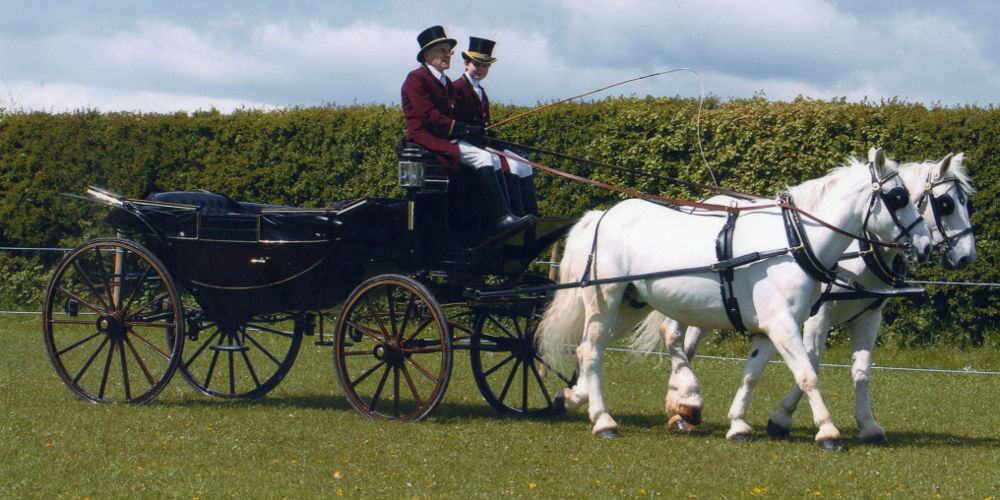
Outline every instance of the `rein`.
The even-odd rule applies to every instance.
[[[492,153],[530,165],[535,168],[566,178],[597,187],[626,194],[632,197],[678,206],[683,206],[712,211],[720,211],[729,213],[772,208],[778,208],[792,210],[820,225],[832,231],[859,241],[864,241],[871,245],[875,245],[890,248],[904,249],[909,248],[907,244],[877,240],[848,232],[825,221],[791,204],[779,202],[767,204],[743,207],[692,201],[661,196],[612,185],[550,167],[522,158],[511,158],[503,152],[491,147],[485,149]],[[566,158],[584,162],[590,161],[572,157]],[[720,188],[704,186],[708,189],[719,190]],[[738,197],[745,197],[750,195],[740,194]],[[755,195],[755,199],[766,199]],[[690,183],[700,186],[700,184]]]

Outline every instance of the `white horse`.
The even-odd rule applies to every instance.
[[[953,155],[949,154],[941,160],[906,164],[899,167],[898,172],[931,232],[933,245],[942,251],[942,265],[947,270],[965,268],[977,259],[968,208],[968,198],[974,191],[963,168],[964,154]],[[853,376],[855,388],[855,416],[864,442],[885,442],[885,431],[875,420],[871,411],[869,387],[871,355],[882,319],[883,299],[828,300],[804,323],[803,338],[814,368],[818,371],[827,335],[831,326],[844,324],[853,344]],[[726,436],[733,440],[749,440],[750,431],[744,420],[752,391],[776,349],[767,338],[757,336],[753,341],[738,391],[730,410],[731,427]],[[857,257],[840,263],[840,267],[864,286],[873,289],[900,286],[902,277],[892,266],[897,250],[880,251],[876,248],[866,248],[867,258]],[[638,329],[643,331],[637,335],[636,348],[649,349],[669,330],[679,330],[680,324],[653,311]],[[791,415],[801,399],[802,392],[794,386],[768,420],[768,433],[776,437],[786,437],[792,422]],[[685,357],[691,361],[695,356],[702,332],[697,327],[688,327],[684,335]],[[671,427],[690,431],[692,423],[684,420],[683,414],[671,417]],[[853,242],[847,254],[858,255],[858,242]],[[713,197],[709,201],[723,204],[729,197]],[[868,157],[874,160],[875,150],[871,150]],[[834,286],[834,293],[844,290]]]
[[[966,200],[973,190],[962,166],[964,157],[961,153],[955,156],[949,155],[939,162],[927,162],[901,166],[899,172],[931,231],[933,244],[943,250],[942,265],[947,270],[965,268],[977,259]],[[804,339],[815,369],[818,371],[828,332],[832,326],[843,324],[852,340],[852,374],[855,392],[855,417],[862,442],[880,443],[886,440],[885,430],[875,421],[871,408],[869,391],[871,355],[882,319],[884,301],[858,300],[835,300],[824,303],[817,313],[804,323]],[[730,414],[746,414],[751,391],[775,351],[767,339],[755,339],[744,372],[743,381],[731,408]],[[768,421],[768,433],[776,437],[786,437],[792,424],[792,414],[803,394],[794,387],[783,399]],[[891,286],[861,259],[857,258],[840,265],[858,275],[862,284],[871,287]],[[890,250],[880,261],[891,263],[896,253]]]
[[[601,371],[605,348],[654,309],[682,323],[707,328],[731,328],[733,319],[720,295],[720,274],[709,266],[717,265],[715,242],[726,220],[706,213],[691,213],[639,200],[627,200],[604,212],[590,211],[570,230],[560,268],[560,283],[571,283],[586,279],[599,284],[558,290],[539,327],[539,349],[552,363],[567,362],[565,345],[579,341],[576,351],[579,368],[578,383],[558,394],[566,409],[573,409],[589,401],[589,415],[595,436],[617,436],[617,425],[603,402]],[[818,390],[818,378],[804,346],[799,327],[822,292],[816,273],[829,272],[853,238],[814,222],[785,224],[790,215],[770,202],[752,202],[760,209],[741,211],[731,235],[732,274],[731,293],[740,306],[734,316],[750,331],[766,334],[786,360],[800,388],[808,396],[818,430],[815,441],[824,449],[842,449],[839,430],[835,426]],[[788,189],[787,193],[798,208],[854,235],[866,227],[876,238],[909,241],[917,258],[925,260],[931,249],[930,235],[900,180],[880,149],[874,161],[866,164],[855,161],[824,176]],[[695,377],[684,357],[682,335],[675,335],[666,341],[673,361],[672,383],[682,381],[684,392],[667,401],[667,413],[688,412],[697,416],[702,404]],[[800,266],[798,258],[812,263],[812,269]],[[743,260],[757,252],[769,257]],[[791,246],[799,250],[795,258],[789,255]],[[667,277],[663,270],[681,271]]]

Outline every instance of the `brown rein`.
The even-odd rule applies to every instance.
[[[520,157],[514,158],[492,147],[486,147],[488,151],[513,161],[518,161],[553,174],[590,185],[618,192],[642,199],[712,211],[722,211],[727,213],[774,208],[780,208],[794,211],[822,226],[830,230],[853,239],[888,248],[908,248],[907,244],[877,240],[850,233],[823,220],[791,204],[777,202],[769,204],[742,207],[729,205],[723,205],[685,200],[661,196],[612,185],[543,165]],[[760,196],[749,195],[716,187],[687,182],[678,179],[662,178],[689,186],[713,191],[723,194],[744,198],[750,197],[758,199],[768,199]],[[590,164],[625,171],[632,171],[623,167],[603,164],[598,162],[556,153],[544,152],[565,158]]]

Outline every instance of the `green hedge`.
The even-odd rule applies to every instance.
[[[59,194],[82,194],[89,184],[136,197],[155,191],[205,189],[222,192],[241,200],[313,207],[348,198],[373,195],[402,195],[395,186],[395,164],[392,147],[405,132],[400,108],[384,106],[331,106],[266,112],[246,110],[225,115],[215,111],[164,115],[81,111],[66,114],[8,113],[0,116],[0,246],[67,247],[108,232],[95,206]],[[566,103],[513,121],[497,129],[502,138],[531,146],[708,184],[715,178],[725,187],[763,194],[777,194],[783,187],[820,175],[853,155],[863,158],[871,146],[883,146],[891,158],[903,161],[934,159],[962,150],[977,189],[975,223],[979,261],[969,270],[946,274],[933,264],[914,272],[914,279],[998,282],[995,216],[1000,162],[1000,110],[971,107],[940,109],[894,101],[856,104],[805,99],[774,103],[759,98],[724,102],[711,97],[701,111],[700,133],[707,169],[698,145],[699,101],[676,98],[615,98],[596,102]],[[909,301],[894,301],[887,309],[884,339],[904,345],[954,343],[965,345],[1000,345],[1000,312],[989,287],[936,287],[914,307]],[[48,268],[59,255],[0,251],[0,270],[4,277],[0,307],[30,309],[38,307]],[[590,208],[606,207],[622,196],[546,174],[537,175],[543,213],[577,215]],[[613,184],[685,198],[697,198],[706,194],[636,176],[538,155],[539,162]],[[498,120],[526,111],[525,107],[494,105],[493,116]]]

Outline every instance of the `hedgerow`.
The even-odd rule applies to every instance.
[[[90,184],[136,198],[156,191],[206,189],[247,201],[313,207],[355,197],[403,195],[395,185],[395,159],[392,148],[405,132],[400,108],[393,106],[330,106],[273,111],[241,110],[226,115],[214,110],[171,114],[103,113],[87,109],[70,113],[6,112],[0,115],[0,247],[67,247],[112,231],[104,226],[96,206],[60,194],[82,194]],[[979,260],[970,269],[946,274],[935,264],[912,271],[913,279],[983,282],[998,282],[997,218],[1000,157],[1000,111],[989,107],[936,108],[896,101],[854,103],[799,98],[792,102],[769,102],[761,98],[725,101],[709,97],[700,113],[697,99],[634,97],[567,103],[514,120],[495,130],[503,140],[677,178],[761,194],[775,195],[785,187],[816,176],[854,156],[864,159],[870,146],[883,146],[890,157],[901,162],[940,158],[950,152],[965,152],[966,166],[978,190],[974,222]],[[962,345],[1000,344],[1000,312],[989,287],[931,286],[915,307],[908,301],[893,301],[887,309],[883,339],[903,345],[954,343]],[[0,252],[0,269],[4,274],[0,305],[24,309],[37,307],[48,269],[59,254],[30,255]],[[624,196],[540,172],[537,176],[542,213],[574,216],[592,208],[605,208]],[[601,169],[578,162],[536,154],[535,161],[619,186],[690,199],[709,194],[627,173]],[[495,121],[527,111],[520,106],[494,105]]]

